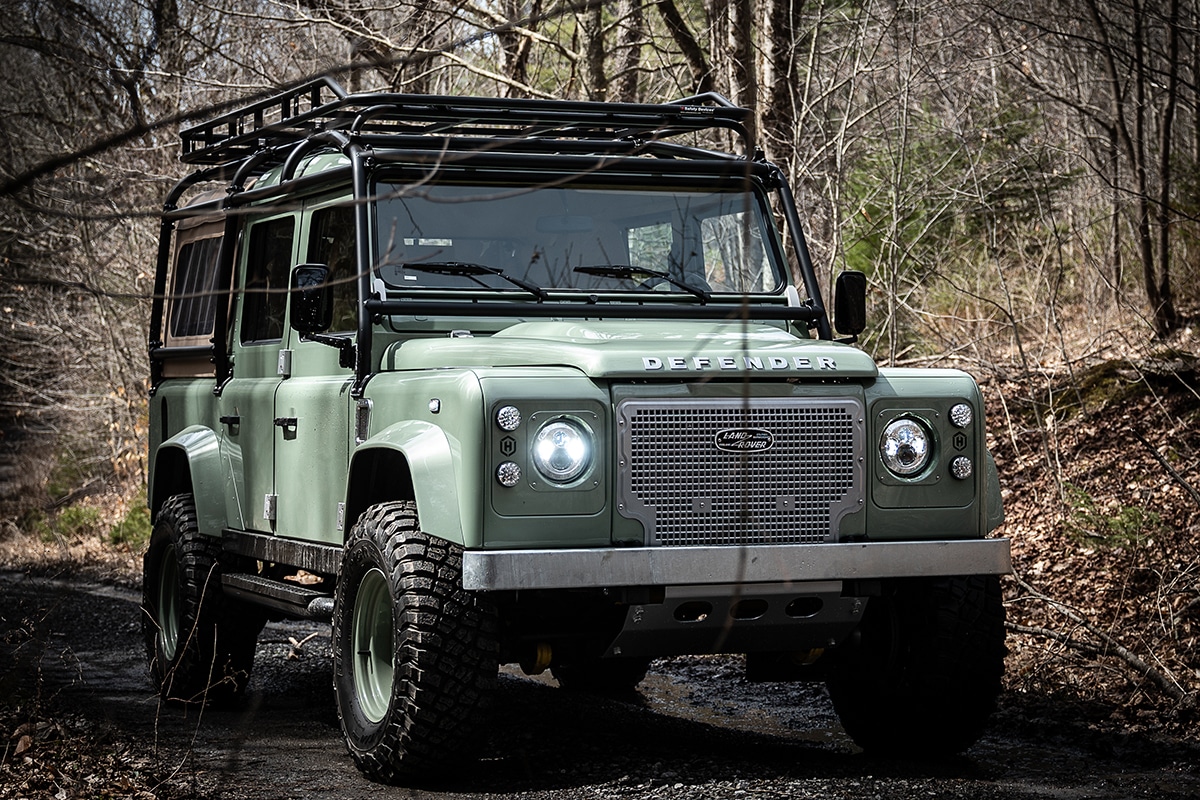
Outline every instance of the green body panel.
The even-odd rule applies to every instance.
[[[394,424],[372,438],[360,448],[361,452],[382,448],[394,450],[403,455],[408,466],[423,531],[460,544],[467,542],[463,529],[454,448],[445,431],[429,422],[410,420]],[[404,491],[404,487],[396,485],[398,495]]]
[[[973,379],[963,371],[938,369],[882,369],[877,379],[866,386],[867,417],[870,422],[867,439],[868,467],[868,495],[867,538],[875,540],[979,538],[988,530],[986,493],[988,485],[983,399]],[[912,478],[899,478],[888,471],[880,457],[879,443],[885,424],[900,416],[914,416],[928,425],[934,435],[933,467]],[[957,403],[969,403],[973,412],[972,424],[961,431],[950,424],[947,411]],[[975,466],[972,476],[964,481],[953,478],[948,471],[950,457],[968,455]],[[964,436],[961,442],[954,441],[960,432]]]
[[[682,321],[606,321],[525,322],[512,325],[483,342],[474,338],[414,339],[392,347],[384,354],[384,369],[426,369],[450,366],[467,367],[545,365],[567,365],[597,379],[642,378],[669,379],[728,379],[746,372],[780,378],[872,378],[878,373],[875,363],[862,351],[832,342],[797,337],[783,328],[763,324],[713,323]]]
[[[352,462],[379,447],[403,453],[411,474],[411,487],[398,485],[403,476],[396,476],[395,499],[413,493],[423,531],[472,547],[482,542],[479,479],[481,468],[481,443],[484,437],[483,402],[478,376],[471,370],[443,370],[418,373],[381,373],[368,384],[364,398],[372,407],[368,437],[351,455]]]
[[[198,425],[193,425],[184,429],[160,445],[157,452],[161,456],[175,451],[182,455],[188,465],[197,514],[198,529],[203,535],[220,536],[226,520],[226,510],[223,500],[224,490],[224,471],[218,438],[211,429]]]
[[[989,451],[986,455],[986,463],[987,475],[986,479],[987,519],[986,531],[989,533],[1002,525],[1005,520],[1001,489],[998,470],[993,456]]]
[[[170,419],[203,419],[219,441],[220,458],[203,462],[207,473],[195,489],[208,526],[252,529],[315,542],[338,544],[354,520],[338,519],[352,461],[381,448],[401,454],[410,476],[397,476],[394,498],[413,496],[426,531],[473,548],[599,547],[642,542],[641,524],[615,513],[614,410],[622,398],[752,397],[858,397],[866,410],[867,502],[863,511],[844,516],[838,534],[843,541],[981,537],[1004,520],[995,465],[985,448],[982,398],[971,376],[956,370],[877,369],[862,352],[839,344],[802,339],[774,326],[633,321],[517,323],[495,335],[463,339],[395,336],[386,350],[383,367],[364,392],[371,409],[366,440],[356,445],[350,370],[338,368],[336,349],[311,342],[291,341],[291,375],[276,375],[280,344],[240,347],[235,377],[216,401],[205,381],[169,382],[155,399]],[[542,420],[565,415],[582,422],[596,435],[595,458],[584,481],[565,488],[545,485],[522,456],[528,452],[528,436]],[[923,419],[934,432],[937,468],[912,479],[899,479],[884,468],[877,448],[883,426],[892,418],[910,415]],[[975,414],[962,447],[956,449],[947,410],[959,401],[970,404]],[[805,381],[795,368],[797,352],[833,361],[822,381]],[[527,423],[509,437],[495,425],[496,410],[510,404],[520,408]],[[962,482],[947,474],[947,458],[960,450],[977,465],[971,478]],[[495,469],[515,453],[523,480],[512,489],[498,485]],[[264,495],[278,495],[277,520],[264,518]],[[223,415],[238,416],[241,425],[223,425],[216,420]],[[295,418],[294,427],[272,425],[274,418]],[[739,369],[721,370],[721,359],[734,359]]]
[[[615,432],[611,428],[611,400],[607,387],[570,368],[498,368],[478,371],[484,392],[487,425],[486,455],[482,490],[487,499],[484,527],[483,545],[489,547],[514,547],[609,546],[612,541]],[[592,464],[581,479],[566,487],[553,487],[540,477],[524,455],[528,452],[528,436],[543,422],[565,416],[586,426],[596,438]],[[521,466],[522,480],[516,487],[502,487],[494,477],[496,464],[511,460]],[[500,430],[494,421],[499,408],[511,405],[521,410],[523,422],[517,430],[510,433]]]
[[[274,491],[278,498],[275,532],[280,536],[340,545],[344,536],[338,528],[338,504],[344,499],[350,441],[351,380],[349,376],[339,376],[335,370],[327,377],[298,377],[295,373],[279,385],[275,400],[275,417],[283,419],[295,419],[295,426],[274,426],[275,470]],[[299,348],[293,357],[299,361],[303,353]]]
[[[275,394],[282,380],[277,371],[280,343],[244,347],[235,353],[235,376],[224,388],[218,402],[216,417],[209,423],[221,433],[222,446],[230,466],[230,482],[234,486],[238,513],[230,515],[230,527],[272,532],[274,523],[264,516],[264,498],[274,493]],[[237,424],[221,424],[219,417],[238,420]]]

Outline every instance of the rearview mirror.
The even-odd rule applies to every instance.
[[[849,336],[856,336],[866,329],[866,291],[867,283],[865,274],[857,271],[843,271],[837,278],[835,289],[835,327],[839,333]]]
[[[332,325],[333,309],[333,298],[332,287],[328,285],[329,267],[319,264],[304,264],[294,267],[291,274],[291,307],[290,324],[293,330],[303,334],[314,334],[324,332]]]

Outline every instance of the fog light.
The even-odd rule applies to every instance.
[[[965,456],[958,456],[952,460],[950,467],[951,474],[957,479],[964,480],[970,477],[973,472],[973,465],[971,459]]]
[[[973,413],[971,407],[964,403],[959,403],[951,408],[949,414],[950,421],[957,427],[964,428],[971,424],[973,417]]]
[[[510,488],[518,484],[521,479],[521,469],[519,465],[510,461],[499,465],[496,473],[498,482],[503,486]]]

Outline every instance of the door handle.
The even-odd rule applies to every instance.
[[[283,428],[295,428],[298,424],[298,418],[294,417],[278,417],[274,419],[274,425]]]

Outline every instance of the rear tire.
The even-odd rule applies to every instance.
[[[874,754],[912,756],[945,756],[962,752],[979,740],[1000,691],[1006,651],[1002,597],[998,576],[973,576],[896,582],[882,597],[870,599],[856,641],[844,647],[827,681],[831,699],[847,733],[863,749]]]
[[[260,610],[224,597],[221,581],[221,541],[199,533],[193,495],[182,494],[169,497],[159,510],[144,561],[143,578],[143,632],[152,678],[163,699],[186,702],[228,702],[240,696],[249,680],[258,635],[266,619]]]
[[[414,503],[398,502],[374,505],[359,518],[346,543],[335,599],[333,626],[334,654],[334,685],[339,717],[347,745],[358,768],[371,779],[391,783],[401,778],[426,777],[454,762],[471,756],[484,728],[479,717],[488,700],[499,668],[496,611],[478,595],[461,588],[462,548],[420,532]]]

